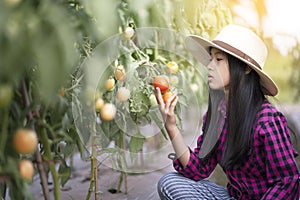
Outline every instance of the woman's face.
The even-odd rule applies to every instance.
[[[229,67],[228,59],[225,53],[222,51],[215,48],[212,48],[210,54],[211,52],[211,60],[207,67],[208,69],[208,84],[211,89],[223,89],[227,90],[229,83],[230,78]]]

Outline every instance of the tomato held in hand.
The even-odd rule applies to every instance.
[[[169,81],[167,77],[165,76],[158,76],[154,77],[153,83],[155,90],[158,87],[162,93],[167,92],[165,91],[169,90]]]
[[[163,94],[163,100],[165,104],[166,102],[174,93],[170,91],[166,92]]]

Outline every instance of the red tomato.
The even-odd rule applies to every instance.
[[[153,82],[154,88],[158,88],[156,87],[160,88],[160,89],[162,93],[167,91],[168,89],[169,91],[169,86],[170,88],[168,78],[165,76],[155,76]]]

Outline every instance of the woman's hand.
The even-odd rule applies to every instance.
[[[164,120],[165,120],[165,127],[166,129],[169,133],[173,131],[171,130],[175,130],[177,129],[176,122],[176,117],[174,111],[176,105],[178,101],[178,96],[175,94],[171,95],[167,100],[165,103],[164,103],[162,95],[160,89],[157,87],[154,92],[159,106],[160,111]]]
[[[155,88],[155,94],[159,107],[160,110],[165,121],[165,127],[167,131],[171,141],[177,157],[179,160],[182,166],[184,167],[188,164],[190,157],[190,152],[187,146],[186,145],[184,140],[176,124],[176,118],[174,110],[176,105],[178,101],[178,96],[175,94],[171,95],[164,104],[163,98],[161,92],[159,88]]]

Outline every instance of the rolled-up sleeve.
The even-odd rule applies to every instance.
[[[217,164],[217,160],[212,152],[203,162],[203,160],[199,158],[198,153],[199,155],[199,150],[201,146],[203,139],[203,135],[200,135],[197,142],[197,147],[196,147],[193,152],[189,147],[190,154],[190,158],[188,163],[184,168],[181,164],[178,159],[174,160],[173,165],[175,170],[177,171],[184,176],[188,178],[192,179],[196,181],[204,179],[208,177],[212,172],[215,168]]]

